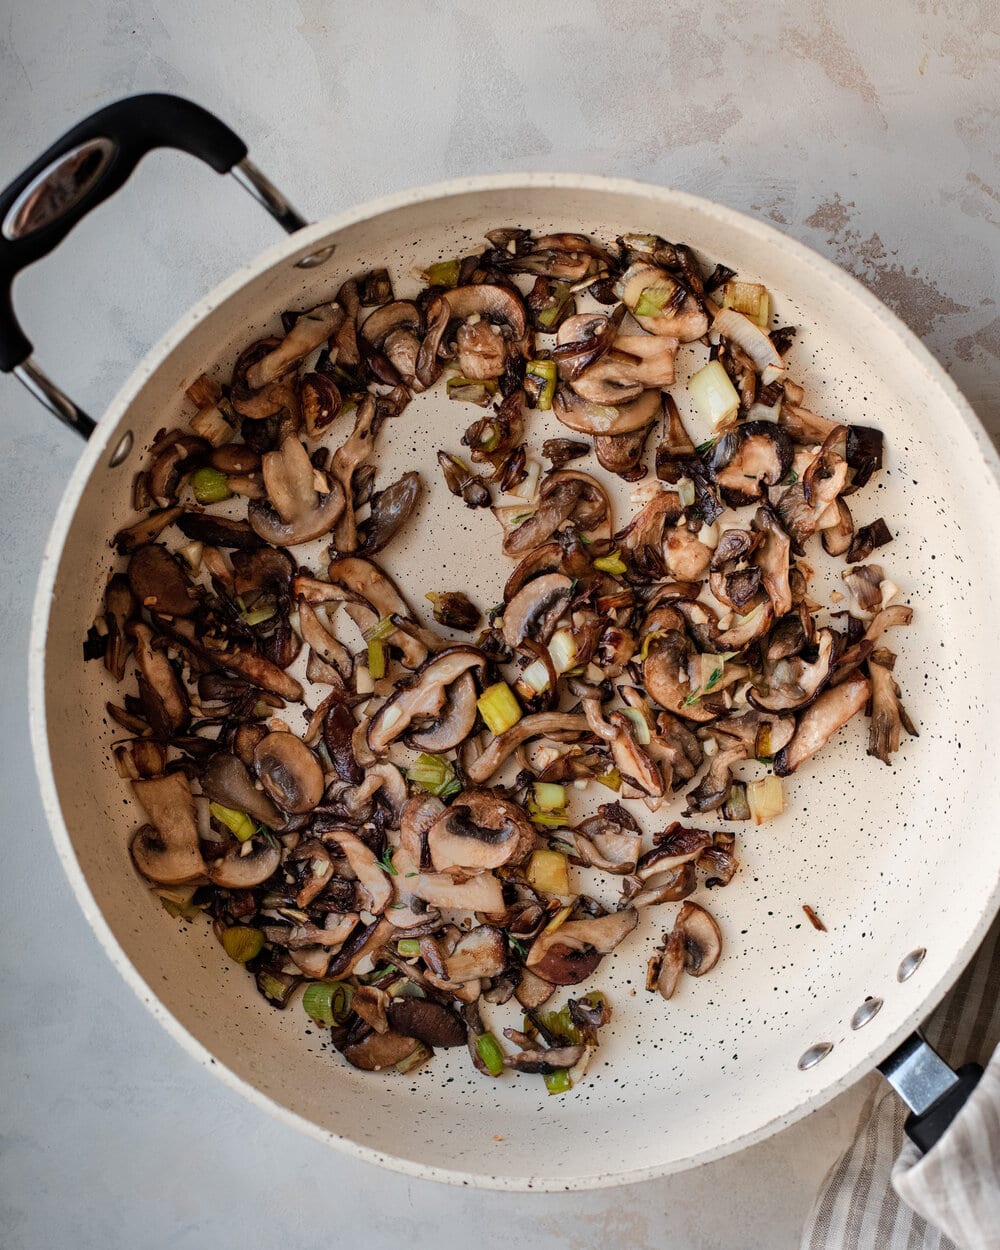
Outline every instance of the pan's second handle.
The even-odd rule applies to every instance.
[[[290,234],[308,224],[247,157],[247,147],[219,118],[189,100],[166,94],[145,94],[121,100],[90,116],[64,135],[0,194],[0,372],[12,372],[55,416],[87,438],[96,423],[62,392],[31,358],[32,348],[15,315],[12,294],[13,281],[22,270],[52,252],[86,214],[117,191],[127,180],[144,155],[161,147],[175,148],[200,158],[219,173],[231,173]]]
[[[966,1064],[955,1072],[919,1034],[913,1034],[880,1065],[879,1069],[912,1110],[903,1127],[908,1135],[925,1154],[942,1137],[978,1083],[984,1071],[978,1064]]]

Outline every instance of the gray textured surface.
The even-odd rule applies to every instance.
[[[219,110],[246,138],[256,159],[311,217],[408,184],[492,169],[551,168],[620,173],[675,185],[766,216],[857,274],[904,317],[952,371],[995,436],[1000,432],[1000,314],[996,304],[1000,185],[1000,15],[996,4],[773,3],[757,12],[720,0],[697,4],[591,3],[363,3],[179,0],[161,8],[99,0],[12,6],[0,10],[0,179],[11,175],[82,114],[132,90],[175,89]],[[3,649],[5,900],[2,916],[0,1242],[6,1247],[167,1247],[372,1244],[429,1247],[474,1237],[480,1245],[677,1247],[792,1247],[817,1183],[851,1130],[858,1090],[775,1139],[737,1157],[661,1183],[592,1195],[519,1197],[438,1189],[350,1162],[262,1117],[198,1069],[153,1023],[114,973],[79,916],[49,844],[29,763],[23,674],[28,608],[47,526],[78,448],[11,383],[0,386],[2,469],[0,644]],[[210,285],[275,237],[269,223],[237,192],[177,155],[160,155],[49,263],[20,281],[17,301],[41,362],[95,413],[149,344]]]

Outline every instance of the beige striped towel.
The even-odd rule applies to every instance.
[[[903,1134],[907,1107],[883,1079],[873,1077],[871,1091],[863,1107],[854,1143],[828,1174],[804,1230],[801,1250],[974,1250],[1000,1250],[1000,918],[963,976],[928,1022],[924,1031],[928,1040],[953,1067],[974,1060],[987,1068],[976,1090],[940,1141],[925,1157]]]

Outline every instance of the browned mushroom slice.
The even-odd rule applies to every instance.
[[[387,1009],[387,1018],[392,1029],[397,1032],[415,1038],[429,1047],[446,1048],[466,1045],[466,1026],[451,1008],[425,998],[399,997],[390,1000]]]
[[[826,690],[802,713],[794,736],[789,744],[774,756],[774,772],[779,776],[786,776],[824,747],[831,737],[865,706],[870,696],[871,687],[867,678],[855,673],[841,684]]]
[[[212,449],[205,440],[175,430],[154,446],[151,460],[146,473],[146,486],[151,497],[162,507],[175,501],[182,476],[193,468],[207,459]]]
[[[534,737],[571,735],[578,737],[588,731],[588,721],[585,715],[555,711],[538,713],[525,717],[509,730],[495,738],[481,755],[468,766],[466,773],[469,782],[476,785],[485,784],[521,744]]]
[[[661,707],[677,716],[700,722],[711,721],[718,713],[704,705],[691,684],[688,670],[689,660],[696,654],[694,646],[679,630],[667,630],[657,636],[651,636],[647,650],[647,656],[643,664],[643,682],[649,695]]]
[[[289,732],[272,732],[260,741],[254,752],[255,769],[266,791],[278,806],[287,812],[298,814],[312,811],[322,799],[324,786],[323,772],[318,760],[301,739]]]
[[[682,907],[675,922],[674,931],[680,935],[684,950],[684,970],[691,976],[700,977],[713,969],[717,963],[722,951],[722,935],[718,924],[708,911],[697,904],[689,902]]]
[[[664,435],[656,450],[655,459],[655,472],[659,480],[675,484],[685,475],[686,464],[696,453],[696,448],[685,427],[673,397],[668,394],[664,398],[664,407],[666,415]]]
[[[525,1049],[505,1059],[505,1065],[524,1073],[533,1074],[550,1074],[554,1072],[573,1068],[583,1057],[586,1049],[584,1045],[576,1043],[543,1049]]]
[[[458,364],[464,377],[481,380],[499,377],[504,372],[508,356],[524,343],[527,330],[525,309],[519,293],[511,288],[485,283],[459,287],[438,296],[427,308],[428,328],[417,358],[416,375],[424,387],[429,386],[441,372],[438,357],[449,324],[456,319],[463,322],[458,331]]]
[[[744,615],[733,614],[727,623],[727,628],[721,628],[718,616],[707,604],[691,600],[681,599],[676,600],[676,608],[683,616],[692,635],[703,652],[714,653],[739,652],[767,633],[773,621],[773,613],[770,602],[761,595],[758,602],[749,605]]]
[[[200,853],[194,800],[186,776],[177,772],[153,778],[132,781],[132,791],[152,824],[142,826],[132,839],[130,850],[137,869],[149,880],[166,885],[186,884],[205,876],[206,866]]]
[[[116,573],[109,579],[104,595],[104,619],[107,629],[108,641],[104,656],[104,666],[117,682],[122,680],[127,662],[134,643],[127,633],[127,628],[136,611],[137,605],[127,577],[121,573]]]
[[[661,771],[636,739],[634,723],[621,712],[613,710],[608,717],[608,722],[616,732],[609,745],[613,761],[623,780],[653,798],[662,796],[666,789]]]
[[[581,370],[575,357],[560,359],[560,372],[578,396],[597,404],[620,405],[638,397],[644,389],[673,385],[674,379],[674,362],[678,346],[678,340],[644,335],[626,335],[616,334],[610,347],[589,364],[583,359]],[[566,318],[562,323],[556,337],[560,348],[570,346],[584,348],[588,342],[596,339],[599,330],[608,326],[609,319],[605,314],[593,313]]]
[[[792,610],[792,595],[789,581],[791,541],[770,508],[762,507],[757,510],[753,523],[754,529],[763,536],[753,560],[761,572],[761,581],[771,600],[774,617],[779,618]]]
[[[533,579],[547,573],[559,572],[571,578],[579,578],[592,575],[593,567],[583,545],[574,530],[560,531],[555,539],[538,547],[528,554],[517,566],[506,582],[504,589],[504,602],[509,603],[519,591]]]
[[[375,915],[381,915],[392,901],[394,892],[391,878],[387,875],[371,850],[355,833],[346,829],[335,828],[322,833],[324,843],[336,845],[357,880],[364,895],[365,909]]]
[[[738,715],[731,714],[714,722],[709,732],[713,736],[720,734],[740,740],[746,748],[748,758],[769,759],[790,741],[795,729],[795,720],[793,716],[768,713],[754,709]]]
[[[419,751],[437,754],[453,749],[466,740],[473,730],[478,712],[476,682],[471,672],[466,672],[448,687],[446,697],[440,715],[426,727],[409,732],[405,738],[407,745]]]
[[[708,317],[699,299],[661,268],[643,261],[638,261],[630,266],[618,281],[617,288],[624,302],[641,327],[652,334],[689,342],[702,337],[708,331]]]
[[[687,793],[686,798],[692,811],[705,812],[719,809],[729,796],[733,778],[732,770],[735,765],[748,757],[748,749],[743,742],[730,738],[724,738],[721,743],[717,740],[717,750],[710,758],[709,767],[697,787]]]
[[[187,618],[195,611],[197,604],[193,586],[175,558],[161,545],[151,544],[138,547],[130,557],[127,569],[128,582],[138,602],[156,614]]]
[[[658,418],[662,410],[662,397],[660,391],[653,389],[642,390],[633,400],[621,401],[616,405],[600,404],[582,398],[567,387],[559,387],[554,398],[552,410],[557,419],[569,429],[596,437],[622,435],[645,429]]]
[[[252,498],[248,507],[248,520],[255,533],[273,546],[297,546],[328,533],[345,510],[345,494],[336,482],[331,483],[328,493],[321,494],[316,490],[313,467],[308,454],[297,436],[291,435],[283,440],[279,449],[265,454],[262,463],[268,502]]]
[[[522,863],[537,843],[535,829],[521,807],[492,790],[467,790],[460,794],[427,833],[427,844],[433,866],[439,872],[448,870],[473,871],[496,868],[509,863]]]
[[[595,454],[601,467],[617,475],[626,481],[635,481],[645,475],[645,466],[641,463],[648,436],[653,427],[654,421],[645,427],[630,433],[615,435],[595,436],[594,443]]]
[[[371,498],[369,518],[363,523],[361,540],[358,550],[361,555],[372,556],[381,551],[399,530],[410,518],[416,506],[422,485],[419,472],[408,472]]]
[[[388,400],[380,400],[368,394],[359,404],[352,432],[334,454],[330,466],[330,476],[339,487],[346,506],[337,519],[334,530],[334,546],[339,553],[349,553],[358,549],[358,534],[354,506],[354,476],[358,469],[367,459],[374,449],[377,434],[384,419],[394,409]],[[402,399],[398,399],[393,407],[396,412],[401,409]],[[399,391],[408,396],[404,388],[397,388],[393,395]]]
[[[772,421],[747,421],[724,433],[714,444],[708,461],[709,469],[727,504],[731,507],[739,507],[755,502],[765,495],[766,487],[777,485],[786,477],[791,467],[794,451],[791,441],[783,430]]]
[[[255,532],[247,521],[236,520],[201,512],[189,511],[176,516],[176,525],[187,538],[215,547],[253,551],[260,549],[263,543],[262,538]]]
[[[527,967],[537,976],[553,984],[566,985],[579,983],[591,975],[603,956],[613,950],[637,926],[638,914],[634,909],[628,908],[621,911],[598,917],[567,921],[554,930],[544,930],[532,944],[525,961]]]
[[[613,264],[612,259],[605,250],[584,235],[566,232],[542,236],[530,242],[530,251],[523,246],[513,254],[505,256],[501,252],[493,264],[506,272],[535,274],[556,278],[566,282],[577,282],[588,276],[609,271]],[[491,232],[487,237],[499,248],[503,245],[497,232]]]
[[[280,864],[280,853],[277,847],[261,837],[250,843],[236,843],[220,858],[207,866],[206,875],[213,884],[226,889],[241,890],[250,889],[263,883],[276,872]],[[246,853],[247,844],[251,847],[250,854]]]
[[[377,1072],[393,1067],[410,1057],[421,1044],[417,1039],[391,1031],[380,1033],[374,1030],[359,1040],[350,1042],[340,1047],[342,1056],[354,1067],[364,1071]]]
[[[303,596],[298,602],[299,628],[303,642],[327,664],[332,665],[345,680],[349,680],[353,671],[353,660],[348,649],[325,628],[314,608]]]
[[[697,529],[690,528],[688,524],[670,526],[664,531],[662,547],[662,558],[665,571],[670,575],[683,581],[696,581],[702,578],[709,567],[712,556],[712,548],[702,542],[699,536],[701,526],[695,522]]]
[[[783,526],[790,536],[797,550],[801,550],[804,543],[819,527],[824,514],[842,492],[847,482],[848,464],[841,454],[846,427],[837,426],[804,473],[801,480],[789,486],[778,499],[775,510]]]
[[[289,369],[322,344],[335,333],[344,320],[344,310],[335,304],[327,303],[298,316],[291,330],[271,351],[253,364],[246,372],[246,381],[251,388],[258,390],[282,377]]]
[[[150,513],[132,525],[117,532],[112,541],[118,553],[124,555],[129,553],[138,546],[154,541],[168,526],[178,521],[183,509],[179,505]]]
[[[361,336],[366,343],[383,352],[404,383],[416,393],[426,388],[417,375],[417,364],[422,338],[422,316],[417,306],[410,301],[398,300],[378,308],[370,314],[361,327]]]
[[[820,532],[824,550],[831,556],[843,555],[851,547],[854,536],[854,526],[849,507],[843,498],[837,498],[832,506],[836,514],[836,523],[832,525],[825,525]],[[850,555],[849,559],[854,563],[854,557]]]
[[[206,648],[202,652],[203,657],[211,663],[222,667],[245,678],[253,684],[293,702],[302,701],[303,689],[299,682],[263,656],[251,651],[231,651],[219,652]]]
[[[583,821],[572,831],[577,854],[588,865],[613,874],[623,875],[634,871],[639,855],[642,835],[633,818],[619,803],[599,806],[598,814]]]
[[[438,718],[444,707],[449,687],[470,669],[477,669],[482,677],[486,672],[487,659],[481,650],[467,645],[455,645],[435,654],[407,680],[399,684],[393,694],[376,712],[368,726],[367,741],[370,749],[378,755],[386,752],[391,743],[399,738],[416,722]]]
[[[515,594],[505,609],[502,620],[502,630],[504,639],[510,647],[516,649],[526,637],[542,643],[548,641],[560,617],[568,606],[574,583],[570,578],[560,573],[548,573],[533,579]]]
[[[847,649],[838,660],[830,684],[835,686],[846,680],[847,676],[853,672],[861,662],[869,656],[878,644],[883,633],[890,627],[907,626],[912,622],[912,608],[901,604],[894,604],[877,612],[859,642]]]
[[[392,926],[383,915],[369,926],[360,925],[343,944],[331,963],[326,974],[330,979],[342,979],[350,976],[364,959],[378,951],[391,936],[393,932]]]
[[[819,649],[815,660],[808,664],[799,655],[782,658],[773,664],[766,664],[762,679],[747,693],[748,701],[755,707],[774,712],[800,709],[813,699],[829,678],[834,662],[834,635],[830,629],[822,629],[815,638]]]
[[[670,933],[663,935],[663,944],[650,959],[647,968],[646,989],[651,992],[659,992],[664,999],[669,999],[673,996],[684,970],[685,952],[683,937],[676,927]]]
[[[890,764],[890,755],[899,749],[901,729],[905,729],[911,736],[919,736],[918,732],[907,714],[900,700],[900,690],[892,675],[896,657],[891,651],[881,648],[874,651],[868,659],[868,668],[871,685],[871,723],[869,731],[868,754]]]
[[[505,535],[503,542],[504,555],[521,557],[549,540],[554,533],[572,514],[582,494],[582,487],[576,483],[567,482],[542,491],[537,509],[513,526]],[[494,509],[494,515],[501,519],[506,514],[501,514],[499,509]]]
[[[202,790],[210,799],[233,809],[245,812],[271,829],[280,829],[285,823],[285,819],[268,795],[257,789],[245,764],[234,755],[224,752],[219,752],[211,758],[200,779]]]
[[[146,714],[153,729],[166,738],[185,731],[190,721],[190,711],[184,688],[164,650],[155,647],[152,631],[143,623],[137,622],[130,627],[136,646],[139,691]]]
[[[328,572],[332,586],[313,582],[307,585],[304,579],[296,579],[295,589],[306,594],[311,602],[340,599],[346,602],[348,613],[362,631],[366,632],[388,618],[398,618],[402,621],[415,621],[414,613],[389,576],[372,560],[359,556],[346,556],[329,563]],[[396,627],[385,641],[400,649],[404,666],[415,670],[427,659],[428,651],[439,645],[439,640],[432,634],[417,628],[413,634]]]
[[[460,938],[453,950],[445,959],[446,978],[454,982],[461,983],[477,980],[484,980],[500,975],[506,967],[509,960],[506,937],[502,929],[489,925],[478,925]]]
[[[297,397],[289,378],[282,376],[258,389],[251,385],[248,379],[249,372],[262,360],[269,356],[280,345],[281,340],[275,337],[268,337],[252,344],[240,354],[233,369],[229,393],[229,399],[235,411],[251,421],[263,421],[275,416],[283,410],[287,413],[297,413]]]

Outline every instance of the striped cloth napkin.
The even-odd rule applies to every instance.
[[[963,976],[927,1023],[923,1034],[953,1067],[974,1060],[987,1069],[975,1091],[938,1144],[924,1157],[903,1133],[907,1107],[884,1080],[876,1079],[863,1107],[855,1140],[827,1175],[803,1232],[802,1250],[1000,1250],[1000,923],[998,919]]]

